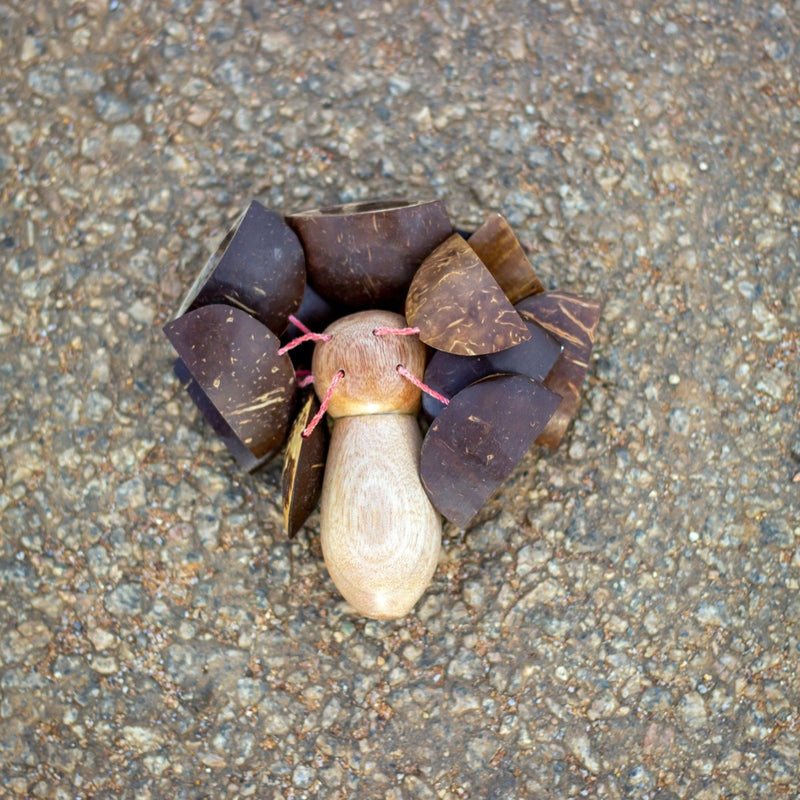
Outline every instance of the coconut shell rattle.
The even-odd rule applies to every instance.
[[[244,470],[254,471],[284,449],[282,485],[285,528],[293,537],[320,502],[320,536],[325,562],[336,588],[360,615],[378,619],[399,618],[410,612],[433,578],[441,547],[442,518],[466,528],[487,500],[500,488],[535,442],[550,448],[558,446],[578,408],[601,309],[598,301],[564,292],[545,290],[505,219],[494,213],[468,239],[454,231],[442,201],[391,200],[348,204],[279,216],[254,200],[223,241],[190,290],[176,317],[163,328],[178,355],[175,373]],[[423,439],[420,420],[430,423]]]

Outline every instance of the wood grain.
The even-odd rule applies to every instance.
[[[336,321],[324,331],[332,338],[316,345],[312,363],[315,390],[321,399],[338,370],[343,370],[345,375],[332,397],[327,412],[333,417],[393,412],[416,414],[420,406],[420,391],[397,373],[396,368],[400,363],[421,380],[423,374],[426,354],[425,347],[416,336],[373,336],[373,330],[380,327],[398,328],[405,327],[406,321],[401,315],[385,311],[366,311],[353,314]]]
[[[441,542],[441,520],[428,499],[419,479],[419,459],[421,436],[416,417],[406,414],[378,414],[343,418],[336,421],[329,450],[321,500],[321,544],[327,568],[338,590],[359,613],[375,619],[400,618],[410,611],[430,583],[438,561]]]

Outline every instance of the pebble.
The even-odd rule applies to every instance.
[[[103,628],[93,628],[88,633],[88,637],[92,643],[93,647],[99,652],[115,647],[119,643],[115,634]]]
[[[82,66],[78,63],[65,66],[62,74],[66,90],[70,95],[92,95],[99,91],[105,84],[105,79],[102,74],[94,70]]]
[[[130,147],[134,146],[140,142],[143,136],[142,129],[138,126],[132,123],[116,125],[111,131],[110,138],[112,142]]]
[[[90,663],[92,669],[97,672],[104,675],[110,675],[114,674],[118,671],[119,667],[117,659],[112,656],[95,656]]]
[[[239,702],[243,706],[250,706],[258,703],[264,695],[266,687],[261,681],[250,678],[241,678],[237,683],[237,689]]]
[[[315,779],[315,772],[311,767],[300,764],[294,770],[292,776],[292,781],[293,785],[299,788],[307,788],[311,786]]]
[[[99,117],[106,123],[114,123],[121,122],[129,118],[132,113],[132,108],[129,102],[122,97],[113,93],[104,91],[95,95],[94,100],[94,106]]]
[[[596,774],[600,771],[600,765],[597,759],[592,752],[591,746],[588,737],[584,734],[576,734],[568,739],[567,743],[569,748],[572,753],[589,772]]]
[[[705,726],[707,721],[707,713],[704,700],[700,694],[696,692],[689,692],[682,697],[677,706],[677,710],[684,723],[690,728],[695,729],[700,728]]]
[[[142,613],[144,608],[144,601],[142,589],[140,585],[132,583],[123,583],[106,595],[105,604],[106,609],[115,617],[125,617]]]
[[[145,726],[133,725],[125,725],[120,731],[123,744],[131,749],[138,755],[160,748],[166,741],[165,733],[154,728]]]
[[[60,71],[52,67],[40,67],[30,70],[27,74],[27,82],[31,89],[37,94],[47,98],[60,98],[63,94],[63,89],[60,77]]]

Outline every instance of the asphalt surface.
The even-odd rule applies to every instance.
[[[51,2],[0,3],[0,532],[0,796],[32,798],[732,798],[795,797],[800,789],[800,422],[798,415],[800,320],[800,3],[522,2]],[[238,212],[255,196],[276,210],[395,195],[442,197],[459,226],[473,228],[492,210],[507,215],[547,285],[602,298],[604,309],[580,415],[558,452],[534,449],[468,532],[446,527],[443,557],[432,586],[411,617],[393,623],[366,622],[341,603],[321,561],[316,516],[291,544],[282,533],[278,460],[257,475],[243,475],[177,384],[161,327]]]

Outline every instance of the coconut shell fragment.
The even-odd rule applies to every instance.
[[[279,337],[287,328],[289,315],[297,310],[302,300],[305,284],[305,261],[302,247],[297,236],[278,214],[267,209],[257,201],[252,201],[248,208],[227,234],[191,288],[178,312],[179,317],[188,311],[211,304],[226,304],[242,309],[260,321]]]
[[[269,329],[243,311],[226,305],[214,304],[193,310],[166,325],[164,331],[192,378],[235,435],[256,459],[265,459],[273,455],[282,446],[288,432],[293,410],[296,385],[293,367],[287,355],[278,355],[279,341]]]
[[[525,322],[531,336],[528,340],[514,347],[492,354],[470,357],[441,352],[434,353],[425,371],[424,380],[427,386],[448,398],[452,397],[471,383],[493,374],[504,373],[517,373],[542,382],[562,354],[562,345],[551,335],[535,322]],[[423,396],[423,409],[429,418],[434,418],[446,406],[428,394]]]
[[[465,527],[496,490],[506,481],[543,429],[561,401],[561,397],[527,376],[506,374],[489,377],[472,384],[455,396],[431,425],[423,441],[420,464],[420,478],[433,505],[449,520],[460,527]]]
[[[269,456],[258,458],[246,447],[194,379],[181,359],[177,358],[174,364],[174,372],[192,400],[234,457],[241,468],[248,472],[253,472],[262,466],[269,460]]]
[[[529,331],[494,278],[466,241],[459,234],[453,234],[426,257],[413,279],[406,299],[405,314],[409,325],[420,329],[420,340],[436,349],[459,355],[480,355],[500,351],[519,344],[529,338]]]
[[[314,393],[310,392],[293,424],[287,444],[282,475],[282,491],[284,522],[288,537],[293,538],[315,508],[321,495],[329,439],[327,426],[323,424],[317,425],[306,439],[301,434],[319,409],[320,405]]]
[[[451,234],[452,226],[442,201],[414,201],[401,199],[397,200],[357,202],[294,213],[287,216],[286,220],[300,238],[305,254],[309,281],[318,293],[329,300],[354,308],[394,308],[401,304],[415,272],[426,255]]]
[[[494,213],[467,239],[468,243],[487,267],[513,305],[525,297],[544,291],[544,287],[540,281],[531,263],[506,219],[498,213]]]
[[[570,422],[577,412],[581,399],[581,390],[590,361],[602,304],[595,300],[561,291],[550,291],[531,296],[520,302],[516,307],[523,318],[538,323],[563,344],[563,353],[545,380],[545,386],[562,396],[563,400],[537,442],[552,449],[556,448],[565,434]]]

